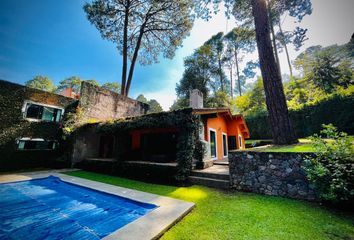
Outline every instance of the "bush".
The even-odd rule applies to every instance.
[[[321,133],[322,136],[316,134],[311,137],[316,153],[305,161],[305,166],[304,168],[308,178],[315,186],[320,199],[333,202],[349,202],[354,200],[354,174],[353,170],[354,166],[354,153],[353,138],[342,132],[338,132],[337,128],[330,124],[328,125],[323,125],[323,129]]]
[[[289,115],[297,137],[306,137],[318,133],[321,129],[322,124],[328,124],[333,123],[339,130],[350,134],[354,134],[354,94],[345,95],[341,95],[337,94],[314,105],[307,105],[300,109],[296,110],[290,110]],[[246,116],[245,119],[252,139],[268,139],[272,138],[271,130],[266,111],[255,114]]]

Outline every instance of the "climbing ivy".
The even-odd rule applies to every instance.
[[[138,129],[161,128],[168,128],[175,127],[179,129],[179,132],[177,140],[177,150],[176,159],[178,168],[177,169],[177,173],[175,177],[178,181],[184,181],[188,176],[192,167],[193,158],[195,158],[195,147],[199,141],[198,132],[199,122],[200,118],[192,113],[192,109],[188,108],[184,109],[168,112],[154,113],[136,117],[124,118],[109,121],[101,123],[86,124],[75,130],[75,134],[78,134],[89,127],[94,127],[98,133],[105,134],[114,134],[119,142],[116,156],[118,161],[124,161],[124,153],[129,145],[129,132]]]
[[[65,106],[75,101],[52,93],[45,92],[35,89],[29,88],[16,84],[0,80],[0,157],[0,171],[7,171],[13,169],[36,167],[42,167],[46,166],[62,155],[62,148],[65,144],[61,141],[62,131],[60,124],[52,122],[32,122],[23,118],[22,113],[22,108],[25,100],[30,100],[35,102],[44,103],[57,106]],[[41,138],[51,140],[58,140],[60,148],[54,151],[43,150],[38,150],[18,151],[17,148],[16,140],[23,137]]]

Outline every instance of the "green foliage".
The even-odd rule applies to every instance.
[[[340,132],[331,124],[327,125],[323,125],[323,129],[321,133],[322,136],[315,134],[311,139],[316,153],[307,159],[305,170],[310,181],[315,185],[321,199],[334,202],[353,202],[354,198],[354,141],[353,137],[349,137],[346,133]]]
[[[115,82],[108,82],[104,83],[101,87],[101,88],[105,89],[118,93],[120,93],[121,87],[121,85],[119,83]]]
[[[182,98],[177,98],[172,105],[169,110],[172,111],[181,109],[186,108],[190,107],[189,106],[189,99],[184,97]]]
[[[327,124],[331,123],[337,126],[339,130],[350,134],[354,134],[354,110],[352,106],[354,106],[354,94],[344,90],[335,94],[314,104],[305,105],[300,109],[290,110],[289,113],[292,124],[294,126],[297,137],[306,137],[318,133],[321,129],[322,124]],[[245,118],[247,124],[250,131],[250,134],[253,139],[267,139],[272,138],[267,112],[265,110],[256,114],[246,115]]]
[[[75,101],[52,93],[42,91],[3,81],[0,81],[0,110],[2,114],[0,114],[0,171],[34,167],[48,167],[65,152],[66,144],[62,139],[62,130],[59,124],[54,122],[35,122],[24,119],[22,113],[22,107],[25,100],[31,100],[35,102],[48,103],[55,105],[64,107]],[[49,140],[57,140],[60,148],[54,151],[40,150],[17,150],[16,140],[23,137],[41,138]]]
[[[162,112],[163,110],[160,104],[157,100],[153,99],[148,100],[143,94],[140,94],[136,99],[136,100],[149,105],[149,109],[147,113],[155,113]]]
[[[80,89],[82,80],[77,76],[74,76],[67,78],[59,82],[59,86],[57,88],[57,92],[59,92],[68,88],[71,88],[74,92],[78,93]]]
[[[29,87],[41,90],[50,92],[54,92],[55,88],[55,86],[52,80],[45,76],[41,76],[39,75],[30,80],[25,83],[26,86]]]
[[[120,143],[120,149],[117,150],[117,161],[124,161],[123,157],[128,150],[127,148],[129,139],[128,135],[131,130],[139,129],[164,128],[177,127],[179,131],[177,142],[177,153],[176,160],[178,164],[178,168],[176,178],[179,181],[185,181],[189,175],[192,167],[192,161],[195,154],[195,147],[194,147],[199,140],[198,135],[198,129],[200,117],[192,114],[192,109],[189,108],[170,112],[154,113],[132,118],[119,119],[108,122],[97,124],[87,124],[80,127],[75,130],[77,132],[83,131],[88,127],[95,127],[98,133],[109,134],[113,134],[117,137],[119,137]]]
[[[91,84],[92,85],[99,87],[101,85],[95,80],[85,80],[85,82],[87,82]]]
[[[246,115],[255,115],[266,110],[265,100],[265,96],[262,79],[258,78],[256,82],[252,85],[251,89],[242,96],[240,96],[236,97],[233,101],[233,105],[235,105],[239,112],[240,112]]]
[[[152,99],[150,100],[149,100],[147,104],[149,105],[149,108],[148,113],[155,113],[162,112],[163,110],[161,106],[157,101],[158,100]]]
[[[138,101],[143,102],[141,103],[146,103],[147,105],[148,101],[144,95],[142,94],[141,94],[135,99]]]

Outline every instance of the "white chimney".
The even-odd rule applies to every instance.
[[[194,109],[198,109],[203,108],[203,96],[202,92],[201,92],[197,89],[192,89],[194,90],[190,91],[190,107]]]

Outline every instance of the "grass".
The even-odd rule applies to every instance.
[[[250,150],[252,151],[271,152],[313,152],[315,151],[311,142],[309,139],[299,139],[299,143],[290,145],[281,145],[283,146],[276,145],[272,145],[263,147],[255,148],[250,148],[246,149],[246,151]],[[256,140],[247,140],[251,142],[248,143],[252,143],[252,141],[258,141]]]
[[[298,240],[303,239],[354,239],[353,215],[348,216],[330,211],[317,205],[307,202],[247,193],[233,192],[225,192],[200,186],[182,187],[168,186],[148,183],[117,177],[82,171],[74,171],[66,174],[70,175],[142,191],[193,202],[196,204],[196,208],[173,227],[163,235],[161,239],[181,239],[185,240],[190,239],[206,240],[225,239],[284,239],[289,240],[294,239]]]

